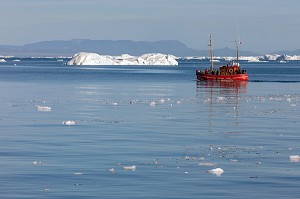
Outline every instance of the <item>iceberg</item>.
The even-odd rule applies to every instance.
[[[75,54],[72,58],[67,64],[68,65],[178,65],[178,62],[176,61],[176,57],[172,55],[168,55],[157,53],[151,53],[142,55],[138,57],[125,54],[118,56],[100,55],[96,53],[93,53],[82,52]]]
[[[263,60],[274,61],[299,61],[300,59],[300,55],[292,55],[294,56],[286,55],[281,55],[276,54],[272,55],[266,55],[262,58]]]

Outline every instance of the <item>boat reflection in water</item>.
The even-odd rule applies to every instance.
[[[200,111],[207,112],[208,118],[208,128],[210,132],[215,128],[225,130],[226,128],[230,128],[227,131],[233,132],[232,131],[236,132],[240,131],[237,128],[240,122],[240,116],[243,111],[243,104],[247,90],[248,81],[222,81],[219,80],[215,81],[196,81],[196,99],[199,104]]]
[[[248,81],[243,81],[225,80],[214,80],[212,81],[197,81],[197,90],[200,89],[200,90],[204,88],[207,91],[212,91],[216,92],[218,91],[221,93],[227,93],[236,94],[240,93],[245,94],[247,90]]]

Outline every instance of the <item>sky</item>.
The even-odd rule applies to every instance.
[[[210,33],[213,33],[213,43],[214,49],[227,47],[234,48],[234,42],[238,37],[242,44],[239,49],[262,53],[272,52],[278,50],[291,50],[300,49],[300,0],[0,0],[1,11],[0,16],[1,20],[0,27],[0,45],[22,45],[42,41],[81,39],[104,40],[125,40],[144,41],[177,40],[192,48],[206,51]]]

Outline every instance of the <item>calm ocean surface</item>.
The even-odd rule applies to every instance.
[[[241,63],[248,69],[250,82],[239,83],[195,82],[195,68],[202,69],[210,64],[206,62],[200,63],[181,61],[179,66],[166,67],[156,66],[86,66],[76,67],[64,65],[55,59],[22,59],[18,63],[8,58],[6,63],[0,63],[0,199],[49,199],[55,198],[70,199],[115,198],[137,199],[144,198],[300,198],[300,162],[289,160],[290,155],[300,155],[300,61],[288,62],[284,64],[276,62],[260,63]],[[208,170],[220,168],[225,171],[220,175],[211,174]],[[76,123],[68,126],[62,123]]]

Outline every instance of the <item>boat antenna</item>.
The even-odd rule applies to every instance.
[[[238,67],[239,63],[238,65],[239,59],[239,55],[238,51],[239,45],[239,41],[236,41],[236,62],[238,63],[236,63]]]
[[[210,50],[210,56],[211,68],[211,72],[213,69],[213,58],[212,45],[212,33],[210,33],[210,40],[209,44]]]

